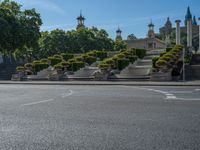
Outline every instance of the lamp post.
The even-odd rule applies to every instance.
[[[200,24],[199,26],[199,52],[200,50]],[[198,19],[200,23],[200,16]]]

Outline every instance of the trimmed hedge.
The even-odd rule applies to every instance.
[[[51,66],[54,66],[60,63],[61,61],[62,63],[62,59],[61,58],[49,57],[48,56],[48,60],[50,60],[51,64]]]
[[[77,62],[73,62],[72,65],[72,71],[75,71],[73,72],[77,71],[85,66],[85,63],[80,61],[75,61]]]
[[[15,69],[18,71],[24,71],[25,69],[26,68],[22,66],[19,66]]]
[[[96,51],[95,54],[96,52],[96,57],[100,59],[101,61],[105,59],[105,57],[106,59],[108,55],[106,51]]]
[[[159,57],[154,57],[152,60],[152,67],[155,68],[156,68],[156,63],[159,59]]]
[[[129,64],[129,60],[127,59],[118,59],[117,62],[117,67],[120,71],[121,70],[128,66]]]
[[[133,63],[139,58],[136,56],[129,56],[128,58],[131,63]]]
[[[88,56],[84,58],[84,61],[90,65],[95,62],[96,62],[96,57],[90,56]]]
[[[159,67],[167,65],[167,61],[163,60],[158,60],[156,63],[156,67]]]
[[[34,70],[36,73],[43,70],[44,69],[48,68],[49,66],[49,64],[47,63],[35,63],[34,66]]]
[[[62,53],[61,55],[64,60],[67,61],[70,59],[74,58],[74,55],[69,53]]]

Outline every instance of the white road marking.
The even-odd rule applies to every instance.
[[[194,92],[190,91],[170,91],[170,93],[179,94],[183,94],[188,93],[189,94]]]
[[[195,89],[195,91],[200,91],[200,89]]]
[[[54,99],[50,99],[42,101],[41,101],[29,103],[21,105],[21,107],[28,106],[35,105],[48,102],[54,101]]]
[[[122,87],[132,88],[151,91],[158,93],[164,94],[166,97],[165,99],[170,100],[176,100],[191,101],[200,101],[200,99],[196,98],[181,98],[177,97],[172,93],[178,93],[182,94],[189,93],[194,93],[191,91],[170,91],[168,92],[160,90],[152,89],[148,88],[134,87],[128,86],[124,86]],[[200,91],[200,89],[195,89],[195,91]]]
[[[177,99],[177,97],[173,95],[171,96],[167,96],[166,99]]]
[[[53,101],[55,101],[55,99],[47,99],[49,100],[39,101],[25,104],[20,105],[22,106],[20,107],[28,106],[37,105],[38,104],[45,103]],[[69,90],[69,93],[64,93],[62,94],[62,98],[65,98],[72,95],[73,93],[73,91],[71,90]]]
[[[200,99],[190,98],[177,98],[177,100],[186,101],[200,101]]]
[[[65,98],[72,95],[73,93],[73,91],[71,90],[69,90],[69,93],[64,93],[62,94],[62,98]]]

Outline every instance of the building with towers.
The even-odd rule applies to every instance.
[[[156,35],[154,31],[154,25],[151,20],[151,22],[148,25],[148,29],[147,36],[146,38],[136,39],[128,39],[126,40],[127,44],[127,47],[130,48],[143,48],[149,50],[161,49],[165,49],[167,45],[166,44],[165,42],[157,38],[156,39]]]
[[[82,14],[82,12],[80,12],[80,16],[77,17],[78,24],[76,28],[76,29],[85,28],[85,27],[84,23],[86,19],[85,18]]]
[[[195,14],[193,17],[191,11],[190,12],[190,7],[188,7],[187,10],[185,17],[184,23],[183,24],[185,25],[181,26],[180,27],[180,32],[186,35],[187,34],[189,33],[190,34],[190,38],[192,38],[195,36],[193,35],[198,35],[199,31],[199,29],[196,19]],[[159,29],[160,35],[162,35],[163,38],[166,38],[162,40],[169,40],[169,38],[171,34],[171,33],[176,31],[176,27],[173,27],[169,17],[168,17],[166,22],[164,26]],[[187,29],[191,29],[191,31],[187,31]],[[189,26],[189,28],[186,27]],[[187,40],[189,40],[188,38]]]

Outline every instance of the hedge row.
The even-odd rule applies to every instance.
[[[104,51],[95,50],[91,51],[87,53],[83,54],[79,56],[77,56],[67,60],[68,61],[62,61],[55,66],[55,69],[67,69],[69,71],[73,71],[73,72],[77,71],[85,66],[86,62],[89,66],[90,65],[95,62],[96,62],[98,58],[99,59],[101,60],[106,58],[107,56],[107,52]]]
[[[37,60],[32,62],[33,63],[28,63],[23,66],[20,66],[15,69],[18,71],[23,71],[32,72],[35,74],[40,71],[49,67],[49,66],[53,66],[54,68],[58,70],[62,69],[63,70],[65,68],[71,71],[76,71],[85,66],[85,62],[86,63],[90,65],[95,62],[96,62],[97,59],[102,60],[106,58],[107,58],[107,53],[106,51],[94,50],[76,57],[73,54],[67,53],[56,54],[56,55],[49,57],[46,59]]]
[[[178,61],[181,56],[182,58],[182,54],[183,46],[179,45],[174,46],[173,48],[169,48],[166,50],[167,51],[162,53],[161,52],[160,57],[153,58],[152,61],[152,66],[153,68],[157,68],[157,69],[165,67],[165,68],[169,68],[173,67],[173,64],[176,64]]]
[[[130,64],[128,63],[133,63],[139,58],[143,58],[146,54],[146,50],[144,49],[136,49],[132,48],[132,49],[121,50],[120,53],[117,54],[112,57],[113,58],[106,59],[99,64],[99,68],[102,69],[108,69],[108,68],[121,70],[128,66]]]

